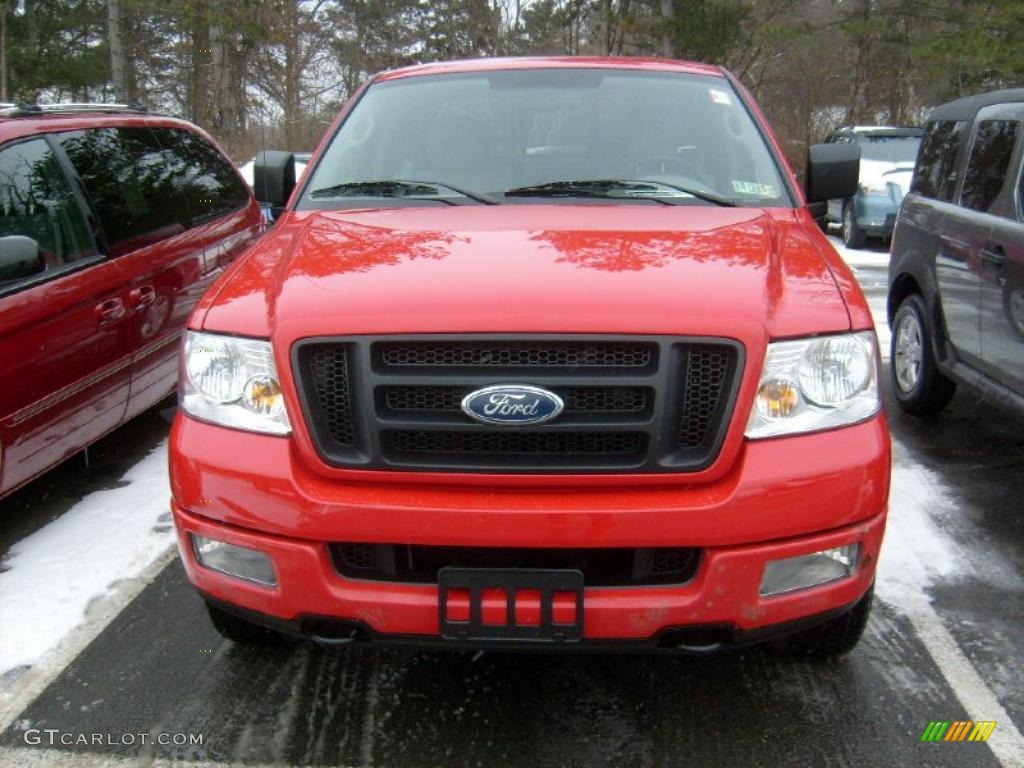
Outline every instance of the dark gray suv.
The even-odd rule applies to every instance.
[[[957,383],[969,385],[1017,414],[1024,416],[1024,207],[1022,181],[1024,158],[1024,88],[964,98],[938,107],[930,115],[918,157],[911,190],[901,207],[893,238],[889,277],[888,317],[892,330],[892,379],[896,396],[903,409],[919,415],[933,415],[947,406]]]

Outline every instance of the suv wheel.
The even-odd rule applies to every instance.
[[[825,660],[837,657],[847,653],[855,648],[865,631],[872,607],[874,584],[866,594],[846,612],[819,625],[795,634],[788,639],[784,648],[785,654],[804,658]]]
[[[853,206],[852,201],[848,201],[844,204],[842,216],[842,237],[844,245],[853,249],[859,249],[863,248],[866,242],[866,235],[863,229],[857,223],[853,211]]]
[[[892,335],[890,369],[894,393],[900,405],[905,411],[920,416],[934,416],[944,409],[954,394],[956,385],[936,368],[932,339],[926,319],[925,305],[921,297],[917,294],[906,297],[899,307],[894,318]]]
[[[206,607],[209,618],[217,632],[223,637],[235,643],[252,647],[266,647],[283,646],[290,642],[288,638],[276,631],[260,626],[215,606],[207,602]]]

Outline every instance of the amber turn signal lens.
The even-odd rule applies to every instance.
[[[282,399],[280,386],[276,380],[268,376],[260,376],[251,377],[244,386],[242,400],[245,406],[254,412],[266,415],[275,414],[282,406]]]
[[[799,395],[794,383],[783,380],[774,379],[764,382],[759,388],[756,399],[757,408],[763,417],[771,419],[784,418],[793,414],[799,402]]]

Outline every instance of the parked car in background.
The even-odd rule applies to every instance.
[[[312,156],[312,153],[300,152],[292,153],[294,158],[295,172],[296,180],[301,179],[303,173]],[[251,189],[254,185],[254,167],[258,156],[252,158],[239,167],[239,172],[246,183]]]
[[[0,420],[0,497],[12,491],[170,394],[175,389],[181,335],[185,321],[210,283],[260,231],[260,210],[239,175],[208,136],[190,123],[114,105],[3,106],[0,110]]]
[[[817,226],[807,204],[855,192],[860,148],[836,144],[811,148],[804,198],[748,91],[719,66],[642,59],[544,58],[441,63],[378,74],[340,116],[297,188],[288,152],[266,152],[255,168],[255,187],[284,209],[277,223],[221,281],[191,320],[182,359],[182,398],[170,442],[172,505],[183,562],[221,634],[242,643],[276,642],[283,633],[335,645],[364,640],[461,648],[634,649],[703,653],[773,639],[800,655],[831,657],[853,649],[866,625],[887,510],[890,464],[889,434],[879,401],[877,344],[868,306],[852,274]]]
[[[861,152],[858,190],[851,198],[829,200],[827,221],[840,223],[843,242],[848,247],[858,249],[864,247],[869,237],[887,239],[891,237],[901,203],[909,188],[923,129],[910,127],[858,126],[837,129],[827,137],[826,143],[847,143],[859,145]]]
[[[959,382],[983,393],[1000,407],[1024,417],[1024,164],[1024,88],[969,97],[936,108],[929,117],[911,190],[900,212],[892,244],[888,314],[892,332],[892,380],[897,400],[906,411],[930,416],[944,409]]]

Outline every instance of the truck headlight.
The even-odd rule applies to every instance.
[[[867,419],[879,410],[877,341],[873,330],[790,341],[782,341],[769,344],[757,393],[747,426],[746,437],[754,439],[821,430],[851,424]]]
[[[182,382],[182,406],[185,412],[202,420],[233,428],[278,435],[290,434],[290,425],[269,341],[187,331],[184,343]]]

